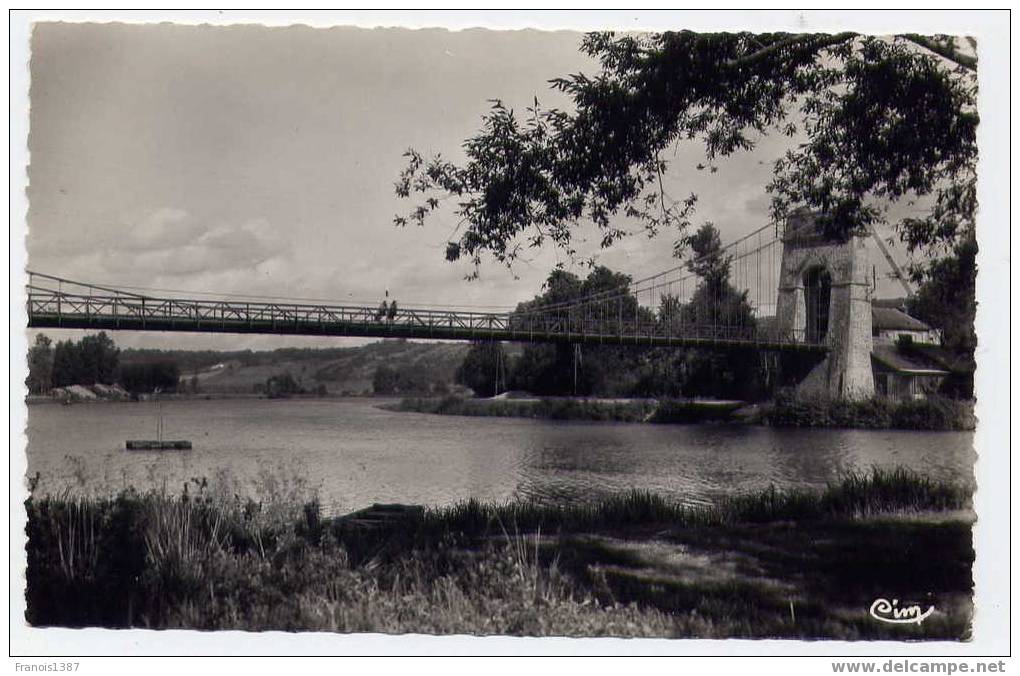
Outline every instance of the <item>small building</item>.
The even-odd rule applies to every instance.
[[[872,302],[872,364],[876,394],[896,399],[914,399],[923,398],[939,389],[947,376],[951,373],[944,360],[939,358],[941,352],[939,332],[920,320],[907,314],[904,304],[896,300],[878,301]]]
[[[908,348],[903,345],[875,343],[872,352],[872,362],[876,393],[885,396],[896,399],[921,399],[937,391],[950,372],[920,352]]]
[[[875,344],[894,344],[900,341],[908,339],[917,344],[937,345],[941,343],[939,332],[920,320],[895,307],[885,307],[873,302],[872,307],[872,334]]]

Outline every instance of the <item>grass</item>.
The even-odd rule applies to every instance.
[[[786,396],[776,398],[766,409],[763,418],[768,425],[783,427],[828,427],[927,430],[935,431],[958,430],[973,430],[975,426],[972,403],[936,396],[918,400],[897,401],[879,397],[858,401],[815,399],[802,399]]]
[[[240,499],[201,482],[190,495],[127,492],[108,498],[34,497],[28,501],[27,620],[34,625],[266,630],[315,630],[536,635],[702,637],[965,638],[969,629],[972,549],[969,522],[959,514],[970,506],[966,489],[899,470],[850,475],[820,491],[766,491],[724,500],[712,508],[686,505],[644,492],[630,492],[585,505],[485,504],[475,501],[414,513],[407,519],[373,529],[355,528],[344,518],[322,518],[315,502],[269,504]],[[934,603],[940,611],[921,626],[882,625],[866,617],[869,602],[881,594]]]
[[[413,397],[405,398],[396,404],[384,407],[393,410],[437,414],[488,417],[509,417],[560,420],[671,423],[696,423],[728,418],[733,409],[703,403],[680,400],[659,400],[635,399],[627,401],[614,401],[594,400],[564,397],[547,397],[525,400],[503,399],[499,400],[466,398],[452,395],[444,398]]]
[[[448,537],[452,534],[484,536],[510,523],[522,531],[569,532],[626,528],[635,525],[651,526],[664,525],[679,528],[705,527],[787,520],[806,521],[870,516],[906,510],[917,512],[966,509],[969,499],[967,490],[957,484],[935,481],[901,468],[890,470],[875,469],[867,473],[849,473],[822,491],[771,488],[751,494],[724,498],[711,506],[691,505],[667,499],[654,493],[634,491],[613,495],[592,503],[550,504],[521,501],[490,503],[469,500],[453,506],[428,509],[417,519],[409,520],[405,527],[416,532]]]
[[[665,423],[672,424],[695,423],[732,419],[733,408],[692,401],[668,399],[654,400],[606,401],[553,397],[530,400],[497,400],[471,399],[453,395],[441,398],[405,398],[398,403],[383,407],[392,410],[448,415],[533,418],[538,419]],[[973,430],[975,425],[972,403],[934,396],[923,400],[896,401],[878,397],[862,401],[811,399],[800,399],[788,396],[780,396],[764,407],[760,422],[777,427],[826,427],[923,430]]]

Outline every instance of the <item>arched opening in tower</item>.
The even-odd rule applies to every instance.
[[[812,267],[805,272],[804,279],[805,306],[806,314],[805,338],[807,343],[819,343],[825,340],[829,325],[831,289],[831,274],[823,267]]]

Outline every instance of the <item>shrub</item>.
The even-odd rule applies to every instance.
[[[766,408],[763,418],[767,424],[779,427],[838,427],[884,429],[947,430],[961,430],[974,429],[970,403],[938,397],[916,400],[896,401],[880,397],[857,401],[838,399],[801,399],[788,395],[778,397]]]

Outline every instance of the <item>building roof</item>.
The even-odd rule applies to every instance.
[[[874,345],[871,355],[873,360],[888,369],[901,373],[906,373],[920,375],[948,375],[949,372],[933,361],[916,351],[906,354],[892,345]]]
[[[930,331],[930,327],[923,322],[897,309],[888,307],[877,307],[873,304],[872,309],[872,317],[873,329],[880,330]]]
[[[914,343],[911,347],[912,351],[921,355],[935,363],[940,367],[948,370],[953,373],[972,374],[976,366],[973,355],[961,354],[955,354],[940,346],[920,343]]]
[[[873,307],[892,308],[906,312],[906,303],[907,299],[904,297],[896,297],[894,298],[876,298],[872,299],[872,303]]]

